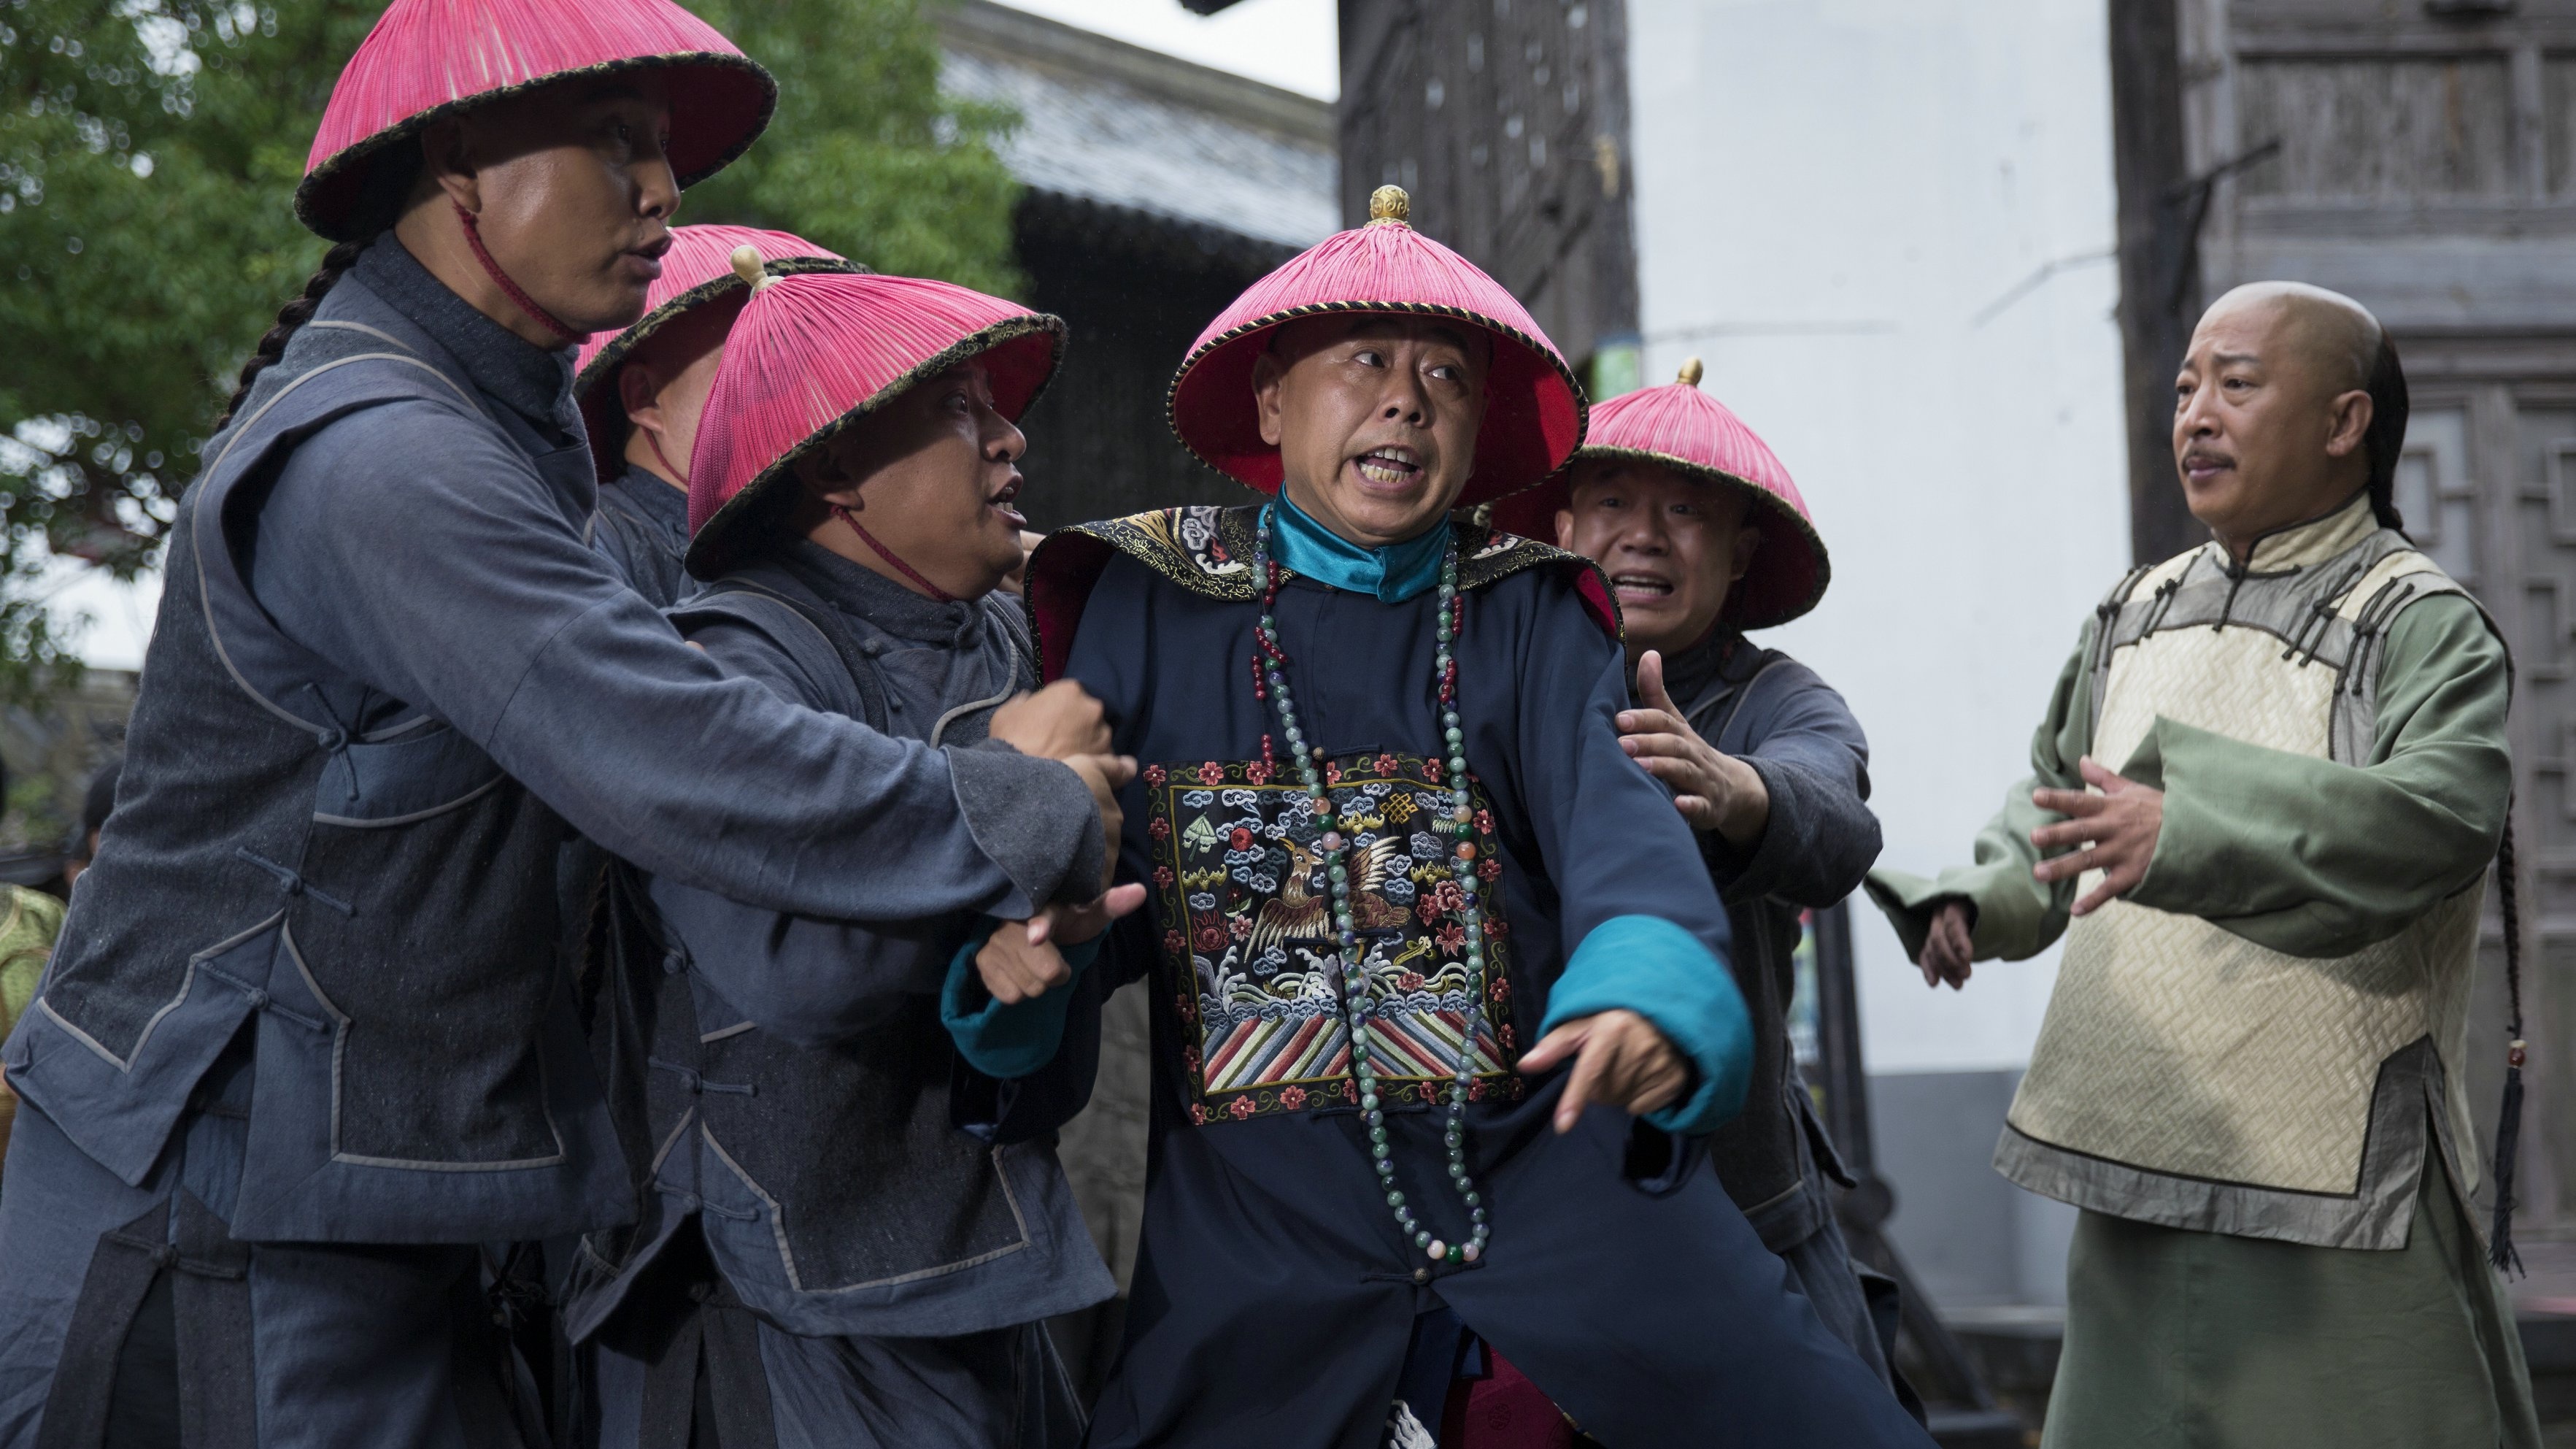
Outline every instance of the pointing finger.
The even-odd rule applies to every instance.
[[[1554,1117],[1554,1130],[1560,1134],[1568,1133],[1578,1124],[1595,1082],[1602,1074],[1608,1052],[1596,1048],[1596,1039],[1587,1039],[1581,1052],[1576,1058],[1572,1074],[1561,1098]]]
[[[1523,1075],[1534,1075],[1553,1067],[1582,1045],[1590,1031],[1590,1018],[1583,1018],[1562,1025],[1548,1034],[1519,1060],[1518,1069]]]

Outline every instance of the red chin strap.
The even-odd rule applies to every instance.
[[[872,536],[860,523],[853,512],[836,503],[831,505],[831,512],[849,527],[861,541],[920,589],[940,603],[957,603],[958,599],[940,588],[901,559]]]
[[[648,429],[638,429],[643,432],[654,455],[669,475],[685,489],[690,481],[688,472],[672,463],[659,442],[658,435]]]
[[[590,334],[576,331],[565,324],[537,303],[508,276],[491,256],[480,238],[478,221],[474,213],[451,201],[471,251],[487,275],[520,310],[570,345],[577,345],[588,340]]]

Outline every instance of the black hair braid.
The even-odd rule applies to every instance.
[[[368,242],[345,241],[331,247],[299,295],[289,300],[278,312],[276,323],[261,339],[250,358],[243,365],[235,389],[215,425],[217,431],[228,425],[251,391],[260,374],[280,360],[291,337],[312,318],[321,300],[356,261]]]
[[[2489,1260],[2498,1271],[2519,1273],[2523,1266],[2511,1238],[2512,1215],[2516,1206],[2514,1192],[2524,1092],[2522,1073],[2525,1057],[2521,962],[2521,930],[2512,799],[2508,797],[2504,828],[2496,858],[2509,1015],[2507,1064],[2493,1164],[2495,1198],[2489,1236]]]
[[[2373,403],[2373,417],[2365,432],[2364,449],[2369,471],[2368,490],[2376,521],[2383,527],[2403,531],[2403,518],[2394,500],[2394,485],[2404,443],[2410,407],[2408,390],[2396,345],[2383,331],[2367,380],[2367,391]]]

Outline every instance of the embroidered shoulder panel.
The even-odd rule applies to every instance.
[[[1251,572],[1260,507],[1197,505],[1160,510],[1077,526],[1067,531],[1102,540],[1179,586],[1213,597],[1237,600],[1257,599],[1260,589]],[[1483,587],[1528,568],[1543,565],[1590,567],[1587,559],[1532,540],[1455,517],[1450,521],[1460,549],[1460,588],[1470,590]]]
[[[1260,761],[1156,763],[1144,769],[1156,923],[1162,930],[1157,980],[1177,1016],[1194,1123],[1354,1105],[1349,1033],[1343,1006],[1319,826],[1304,788]],[[1473,1022],[1473,1099],[1518,1098],[1525,1086],[1507,1064],[1517,1056],[1510,1016],[1508,927],[1497,912],[1487,915],[1483,998],[1471,998],[1459,869],[1475,869],[1489,901],[1501,871],[1491,812],[1481,786],[1470,781],[1477,863],[1470,868],[1431,824],[1449,805],[1439,763],[1383,752],[1328,761],[1328,786],[1351,844],[1346,857],[1368,982],[1364,1035],[1381,1097],[1391,1103],[1432,1105],[1452,1079]]]
[[[1242,603],[1257,600],[1261,590],[1252,570],[1260,505],[1191,505],[1072,526],[1050,536],[1030,562],[1027,590],[1045,679],[1058,678],[1080,610],[1112,552],[1123,554],[1178,586],[1209,597]],[[1614,639],[1620,637],[1621,621],[1615,598],[1599,568],[1581,556],[1453,515],[1460,553],[1460,589],[1471,592],[1531,568],[1546,566],[1570,571],[1590,615]]]
[[[1259,508],[1197,505],[1159,510],[1076,526],[1067,531],[1100,540],[1161,576],[1197,593],[1222,599],[1248,601],[1258,598],[1261,588],[1253,576],[1254,524]]]

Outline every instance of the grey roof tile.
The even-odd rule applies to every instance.
[[[1011,54],[1030,33],[1039,47],[1058,42],[1053,23],[1000,11],[1001,45],[989,27],[965,45],[954,28],[944,49],[943,88],[963,98],[1006,105],[1021,115],[1021,125],[998,149],[1015,176],[1032,188],[1220,229],[1288,247],[1304,248],[1339,229],[1335,155],[1328,139],[1329,108],[1243,81],[1240,86],[1263,91],[1258,106],[1211,106],[1191,101],[1217,73],[1121,45],[1117,64],[1082,68],[1076,55]],[[1165,60],[1180,84],[1156,84],[1153,72]],[[1266,112],[1290,112],[1294,125],[1268,125]],[[975,7],[980,21],[1000,10],[990,5]],[[1299,104],[1314,109],[1312,117],[1293,115]]]

